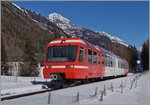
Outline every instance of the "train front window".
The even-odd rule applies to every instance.
[[[80,47],[79,58],[78,62],[79,61],[80,62],[84,62],[84,48],[82,47]]]
[[[49,47],[48,49],[47,58],[47,62],[74,62],[75,61],[77,52],[78,46],[74,45],[69,45],[71,46],[57,46]]]

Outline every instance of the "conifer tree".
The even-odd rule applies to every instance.
[[[3,41],[2,39],[1,48],[1,74],[9,75],[8,74],[8,68],[9,70],[7,62],[7,57],[4,45]]]
[[[142,49],[141,56],[142,65],[144,66],[144,70],[149,70],[149,40],[147,40],[147,41],[143,43]]]
[[[33,42],[30,38],[26,38],[25,41],[24,54],[25,52],[24,57],[24,63],[25,61],[24,65],[20,65],[22,66],[22,70],[20,71],[20,75],[25,76],[37,76],[38,75],[37,66],[37,61],[35,57],[36,50],[33,44]]]

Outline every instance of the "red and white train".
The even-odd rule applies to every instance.
[[[43,69],[44,78],[51,78],[54,80],[79,80],[96,79],[113,76],[118,76],[127,75],[128,71],[128,63],[127,61],[123,59],[104,49],[94,45],[86,41],[76,37],[69,38],[65,38],[61,37],[63,38],[58,38],[52,41],[47,45],[46,58],[44,62],[44,71]]]

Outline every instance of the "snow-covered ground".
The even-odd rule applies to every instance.
[[[42,82],[40,83],[44,82],[49,81],[51,80],[47,80],[41,77],[21,77],[17,76],[19,77],[13,76],[1,76],[1,94],[2,96],[6,95],[10,95],[23,93],[28,92],[39,90],[41,90],[43,86],[43,84],[35,84],[35,82]]]
[[[118,78],[110,80],[93,83],[69,88],[53,91],[50,92],[51,93],[50,102],[52,104],[62,104],[60,103],[67,104],[111,104],[149,104],[150,93],[150,89],[149,72],[143,74],[140,78],[136,79],[133,83],[132,89],[130,89],[132,82],[137,74],[134,75],[130,74],[129,76],[121,78]],[[30,96],[18,98],[16,99],[2,101],[1,103],[6,105],[13,104],[47,104],[48,102],[48,100],[49,92],[46,93],[44,93]],[[99,101],[101,97],[101,94],[104,89],[104,85],[106,88],[106,96],[103,96],[103,101]],[[111,84],[113,85],[114,91],[112,92]],[[96,86],[97,88],[97,95],[93,95],[95,94]],[[122,91],[120,85],[123,84],[121,85],[123,86]]]

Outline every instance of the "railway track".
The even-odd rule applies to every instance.
[[[66,84],[62,86],[61,84],[57,85],[54,84],[50,87],[52,88],[48,88],[37,91],[24,93],[12,95],[7,95],[1,96],[1,101],[13,99],[27,96],[38,94],[47,92],[52,91],[59,90],[57,89],[62,89],[75,86],[83,85],[83,83],[79,83],[75,84],[72,83],[67,85]],[[140,74],[131,75],[136,77],[134,78],[136,78],[142,74],[140,73]],[[105,79],[101,81],[103,81],[112,79],[111,77],[110,79]],[[99,81],[94,81],[97,82],[101,82]],[[89,84],[88,82],[87,84]]]
[[[23,93],[11,95],[5,95],[1,96],[1,101],[13,99],[27,96],[38,94],[47,92],[52,91],[59,90],[57,89],[62,89],[70,87],[77,85],[72,83],[67,85],[68,84],[66,84],[62,86],[63,82],[62,84],[58,83],[57,82],[58,85],[52,83],[51,87],[50,85],[51,88],[46,88],[41,90],[30,92]]]
[[[28,96],[32,95],[46,92],[51,91],[51,89],[43,89],[45,90],[41,90],[28,93],[30,92],[26,93],[24,93],[12,95],[9,95],[1,96],[1,101],[13,99],[22,97],[27,96]]]

